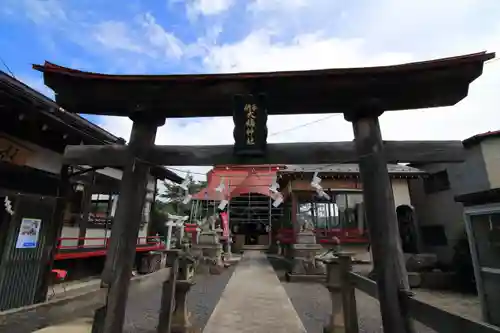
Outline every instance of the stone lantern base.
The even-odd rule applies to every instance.
[[[176,282],[175,295],[175,301],[174,310],[172,314],[172,318],[171,333],[198,333],[201,331],[193,327],[190,321],[190,313],[187,307],[187,294],[191,288],[195,283],[189,280],[179,280]]]
[[[291,270],[287,273],[286,277],[288,281],[308,280],[317,281],[324,281],[326,278],[326,271],[323,263],[316,260],[316,256],[320,254],[324,250],[322,246],[316,243],[316,236],[311,232],[301,232],[297,238],[297,244],[293,244],[291,249],[292,255],[292,265]]]

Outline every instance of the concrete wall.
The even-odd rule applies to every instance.
[[[447,239],[447,244],[442,246],[430,246],[423,243],[423,251],[436,254],[440,262],[450,265],[454,252],[453,248],[457,242],[463,235],[465,226],[463,220],[463,206],[455,201],[454,196],[465,189],[474,186],[474,182],[470,182],[465,171],[469,167],[475,166],[479,168],[480,162],[477,155],[478,150],[473,152],[472,159],[468,161],[467,166],[463,163],[453,164],[429,164],[419,168],[430,173],[435,173],[443,170],[447,170],[450,184],[450,189],[442,191],[426,194],[424,190],[424,179],[411,180],[410,185],[410,189],[411,199],[415,210],[417,221],[419,226],[431,226],[442,225]],[[476,178],[481,175],[481,170],[476,168],[477,175]]]
[[[94,228],[90,228],[86,230],[85,238],[109,238],[111,234],[111,230],[100,229]],[[64,226],[61,234],[61,238],[78,238],[79,230],[78,226]],[[106,242],[102,239],[97,240],[85,240],[85,247],[89,247],[93,246],[98,247],[102,247]],[[62,247],[76,247],[77,243],[77,240],[62,240]],[[139,232],[139,237],[147,237],[147,223]],[[140,239],[140,243],[145,244],[147,240],[143,239]]]
[[[111,230],[107,230],[107,234],[105,229],[87,229],[85,237],[88,238],[102,238],[109,237],[111,233]],[[78,226],[64,226],[62,231],[61,238],[78,238],[79,230]],[[87,247],[94,246],[99,247],[103,247],[106,241],[102,240],[85,240],[85,246]],[[62,247],[76,247],[77,244],[77,240],[62,240]]]
[[[408,179],[401,179],[397,178],[399,179],[392,179],[391,181],[393,192],[395,204],[395,208],[396,208],[401,205],[405,205],[412,206],[411,201],[409,188]]]
[[[500,138],[489,138],[476,145],[467,149],[466,161],[462,163],[444,164],[431,164],[418,167],[430,173],[447,170],[450,186],[449,190],[426,194],[423,185],[423,179],[410,180],[410,188],[411,200],[415,208],[418,222],[420,226],[443,225],[448,242],[447,246],[424,247],[424,251],[436,253],[440,261],[450,264],[454,252],[453,248],[458,240],[464,235],[465,226],[463,218],[463,206],[454,201],[454,197],[461,194],[483,191],[500,186]]]
[[[484,158],[481,147],[482,146],[474,146],[467,149],[466,159],[463,163],[443,165],[441,170],[447,169],[451,187],[454,195],[457,195],[487,190],[490,186]]]
[[[447,239],[447,245],[443,246],[423,246],[423,252],[435,253],[440,261],[446,264],[450,264],[453,256],[453,248],[457,242],[463,235],[465,226],[463,220],[463,209],[462,205],[454,201],[454,195],[452,190],[441,191],[430,194],[425,194],[422,179],[410,180],[410,190],[412,203],[415,210],[417,221],[419,226],[430,226],[443,225],[445,234]]]
[[[484,160],[485,167],[488,177],[490,188],[500,188],[500,138],[496,137],[488,138],[481,142],[481,150]]]

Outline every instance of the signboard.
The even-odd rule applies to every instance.
[[[26,249],[29,248],[36,248],[38,243],[39,233],[41,227],[42,219],[27,218],[23,218],[21,222],[20,228],[16,244],[16,248]]]
[[[28,149],[3,137],[0,137],[0,161],[6,162],[17,165],[25,165],[26,161],[31,153],[31,150]]]
[[[233,135],[235,140],[235,154],[240,155],[257,156],[261,156],[265,154],[267,143],[267,109],[265,103],[265,95],[256,96],[252,95],[239,95],[234,97],[234,106],[233,119],[235,126]]]
[[[220,213],[221,218],[221,222],[223,231],[223,237],[229,237],[229,227],[228,214],[227,212],[224,212]]]

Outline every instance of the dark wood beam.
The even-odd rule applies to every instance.
[[[376,99],[383,110],[405,110],[454,105],[467,95],[469,84],[481,75],[484,62],[493,58],[495,54],[482,52],[474,54],[423,62],[391,66],[364,68],[349,68],[283,72],[183,75],[109,75],[79,71],[49,63],[33,66],[44,73],[44,82],[56,92],[56,101],[62,107],[75,113],[88,113],[106,115],[126,116],[138,109],[171,118],[232,116],[234,110],[232,100],[234,95],[262,92],[267,96],[268,115],[289,114],[335,113],[349,113],[369,99]]]
[[[266,156],[259,158],[240,157],[233,155],[233,145],[203,146],[157,146],[148,150],[141,151],[137,157],[152,164],[159,165],[178,166],[185,165],[200,166],[222,164],[234,165],[255,164],[308,164],[355,163],[359,161],[353,141],[341,142],[291,143],[269,144]],[[431,163],[462,162],[465,158],[465,152],[461,141],[384,141],[384,148],[385,158],[388,163]],[[130,156],[126,146],[113,145],[109,146],[67,146],[64,156],[64,163],[75,165],[108,166],[113,167],[123,166]]]
[[[410,333],[414,332],[411,321],[402,302],[401,293],[409,291],[409,283],[402,250],[394,201],[394,196],[384,156],[384,147],[379,124],[378,117],[364,116],[365,113],[359,117],[351,118],[346,116],[348,120],[352,121],[356,145],[356,149],[359,156],[359,166],[363,187],[363,198],[370,241],[373,253],[374,269],[377,285],[384,333]]]
[[[120,194],[111,233],[110,243],[102,276],[102,281],[108,288],[106,305],[96,311],[92,331],[107,333],[122,333],[129,287],[133,264],[136,245],[146,192],[149,171],[149,166],[143,163],[139,163],[130,158],[125,166],[120,187]],[[130,156],[135,155],[140,151],[153,146],[156,136],[157,128],[164,123],[164,119],[134,119],[129,146],[126,147],[131,151]]]

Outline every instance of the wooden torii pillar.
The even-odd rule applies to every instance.
[[[376,277],[382,320],[385,333],[413,333],[413,325],[405,310],[401,295],[410,290],[404,259],[398,227],[396,212],[394,208],[394,197],[387,166],[378,118],[384,111],[374,109],[378,106],[374,103],[356,112],[344,115],[345,119],[352,122],[356,148],[359,160],[359,167],[363,188],[363,197],[370,240],[373,253],[374,269]]]
[[[112,228],[110,243],[102,278],[103,285],[108,288],[106,305],[96,311],[93,327],[93,332],[106,333],[122,333],[129,287],[141,217],[145,199],[149,170],[149,165],[136,158],[140,150],[153,147],[156,138],[157,128],[164,124],[165,118],[147,114],[137,114],[130,117],[134,121],[128,147],[128,157],[124,168],[115,218]]]

